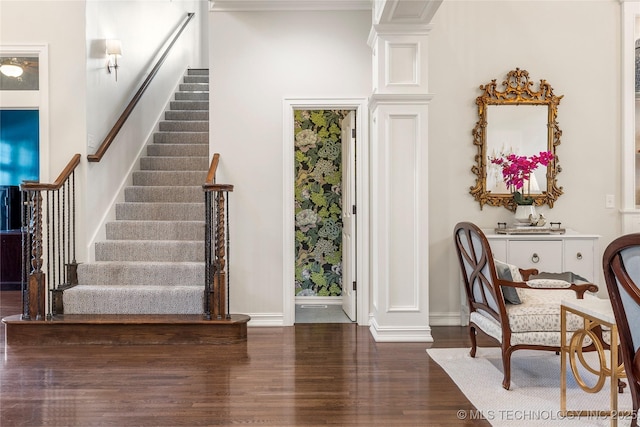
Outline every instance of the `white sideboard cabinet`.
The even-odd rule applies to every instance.
[[[549,272],[556,273],[569,271],[580,275],[592,282],[598,279],[599,275],[600,258],[598,244],[599,235],[584,234],[569,230],[562,234],[496,234],[494,230],[483,230],[490,244],[494,258],[517,266],[524,269],[534,268],[542,272]]]

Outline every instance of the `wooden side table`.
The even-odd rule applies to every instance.
[[[560,407],[562,416],[611,416],[611,426],[616,427],[619,415],[630,415],[632,411],[618,412],[618,379],[626,377],[623,365],[618,363],[618,332],[610,301],[606,299],[590,299],[561,300],[561,335],[562,339],[561,352],[561,403]],[[610,410],[583,410],[575,411],[567,410],[566,393],[566,382],[567,360],[569,360],[572,372],[579,386],[588,393],[598,393],[605,384],[606,377],[610,377]],[[584,340],[588,337],[594,343],[598,356],[599,366],[595,368],[589,365],[585,360],[582,349]],[[567,344],[567,313],[572,313],[584,318],[584,327],[575,331]],[[605,351],[606,345],[594,331],[598,325],[611,331],[609,359],[608,363]],[[594,386],[587,385],[582,378],[578,370],[578,363],[599,378]]]

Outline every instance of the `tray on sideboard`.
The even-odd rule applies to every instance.
[[[494,229],[496,234],[519,235],[525,234],[528,235],[536,235],[559,234],[564,234],[567,230],[564,228],[544,226],[543,227],[533,226],[511,226],[509,227],[498,227]]]

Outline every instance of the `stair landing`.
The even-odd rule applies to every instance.
[[[50,320],[22,320],[20,315],[9,316],[1,319],[5,326],[6,345],[68,345],[87,344],[110,345],[130,345],[223,344],[246,341],[249,316],[240,314],[232,314],[230,319],[207,320],[201,315],[59,315]]]

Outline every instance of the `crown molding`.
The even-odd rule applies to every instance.
[[[443,0],[415,0],[411,1],[397,0],[386,0],[375,2],[374,9],[375,24],[428,24],[432,19],[441,4]]]
[[[209,0],[210,6],[210,11],[218,12],[261,11],[335,11],[358,10],[372,10],[372,0]]]

